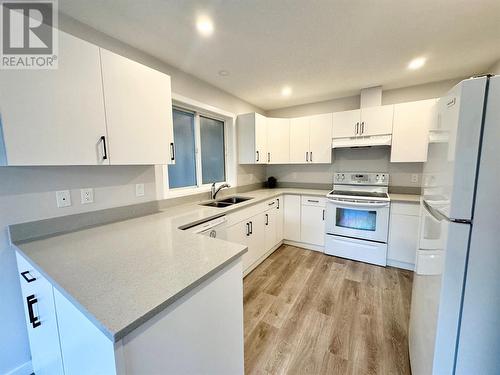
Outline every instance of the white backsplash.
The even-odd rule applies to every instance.
[[[333,161],[331,164],[306,164],[284,165],[267,165],[267,177],[273,176],[282,182],[309,183],[322,183],[331,184],[333,181],[333,174],[336,172],[355,171],[366,172],[386,172],[390,174],[390,186],[420,187],[422,174],[423,163],[390,163],[390,147],[371,147],[369,148],[346,148],[334,150]],[[412,175],[417,175],[417,183],[412,182]]]

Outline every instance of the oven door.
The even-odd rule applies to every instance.
[[[327,202],[326,217],[326,233],[329,234],[342,236],[359,239],[363,239],[385,243],[387,243],[390,206],[390,202],[365,202],[358,200],[352,201],[344,199],[341,201],[331,199]]]

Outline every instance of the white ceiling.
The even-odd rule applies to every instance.
[[[356,94],[360,88],[381,85],[388,89],[482,73],[496,60],[500,58],[500,0],[494,0],[214,0],[61,0],[58,5],[62,12],[96,29],[131,45],[266,110]],[[216,30],[211,38],[203,38],[196,32],[195,19],[198,14],[206,14],[213,18]],[[409,61],[418,56],[427,56],[428,63],[419,72],[405,69]],[[291,85],[294,93],[288,98],[281,97],[281,87]],[[224,69],[231,74],[223,78],[217,73]]]

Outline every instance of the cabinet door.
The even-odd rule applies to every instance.
[[[248,247],[248,251],[244,254],[242,258],[243,266],[243,270],[246,270],[252,263],[252,259],[256,255],[251,253],[254,249],[249,246],[250,227],[249,220],[246,220],[230,226],[226,229],[227,237],[227,241],[237,243]]]
[[[333,138],[340,138],[353,137],[357,135],[357,130],[359,129],[360,121],[360,110],[359,109],[355,110],[332,113],[333,133]]]
[[[418,233],[419,217],[417,216],[393,214],[391,216],[387,259],[395,261],[405,263],[410,266],[414,265],[418,243]]]
[[[300,118],[294,118],[290,120],[290,163],[305,163],[309,161],[309,155],[308,157],[309,149],[309,117],[302,117]]]
[[[310,148],[309,161],[313,163],[331,163],[332,159],[332,113],[328,114],[323,114],[310,117],[309,129],[310,133],[309,140],[310,138]]]
[[[364,108],[361,109],[361,125],[360,123],[361,130],[359,135],[366,136],[383,135],[392,134],[393,120],[394,105],[387,105],[385,106],[380,106]]]
[[[38,375],[64,374],[59,339],[58,325],[54,303],[53,286],[40,274],[20,255],[16,254],[24,307],[31,352],[31,360],[34,372]],[[30,323],[30,316],[35,319],[35,323]]]
[[[283,197],[278,197],[276,200],[277,204],[276,211],[276,239],[277,243],[281,242],[284,238],[284,224],[283,211],[284,213],[283,204]]]
[[[436,101],[433,99],[397,104],[394,107],[394,119],[392,135],[391,156],[391,162],[423,162],[427,161],[427,155],[429,135],[429,130],[435,121],[437,114],[435,110]]]
[[[267,118],[267,160],[269,164],[284,164],[289,162],[290,158],[290,119],[271,118]]]
[[[265,237],[264,235],[265,244],[264,249],[266,253],[268,251],[277,244],[277,212],[276,208],[272,208],[264,213],[264,223]]]
[[[59,31],[59,55],[58,70],[0,70],[0,98],[1,120],[6,151],[7,165],[93,165],[108,164],[109,160],[103,158],[103,145],[101,137],[106,135],[106,131],[99,51],[98,47],[63,32]]]
[[[109,147],[111,164],[167,164],[174,162],[173,143],[173,128],[170,77],[162,73],[109,51],[101,49],[102,71]]]
[[[259,114],[255,114],[255,155],[256,159],[255,160],[256,164],[267,164],[267,118]]]
[[[320,206],[314,206],[302,205],[301,220],[301,242],[307,243],[320,246],[324,246],[325,230],[325,220],[324,222],[325,214],[325,208]]]
[[[301,240],[300,236],[301,232],[300,228],[301,224],[301,197],[298,195],[284,195],[284,239],[294,241],[300,242]]]
[[[265,226],[265,213],[263,212],[250,218],[250,228],[249,245],[249,249],[253,255],[251,259],[251,264],[255,263],[259,259],[270,249],[266,249],[265,236],[266,229]]]

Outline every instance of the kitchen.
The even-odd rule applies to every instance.
[[[1,69],[0,74],[1,141],[0,152],[1,262],[2,320],[9,323],[1,336],[0,373],[354,373],[499,373],[494,350],[499,341],[498,322],[498,284],[497,225],[490,218],[500,207],[488,199],[500,186],[495,170],[498,111],[499,50],[498,3],[483,0],[471,10],[463,3],[445,11],[435,4],[383,5],[296,2],[286,7],[281,2],[246,4],[207,2],[58,2],[52,21],[58,62],[54,69]],[[352,13],[369,22],[358,30],[351,30]],[[421,23],[417,32],[400,20],[407,16]],[[385,43],[371,45],[372,34]],[[404,40],[386,27],[399,28]],[[293,44],[296,56],[282,48]],[[478,240],[483,256],[473,251]],[[308,27],[297,31],[297,21]],[[324,32],[334,26],[337,33]]]

